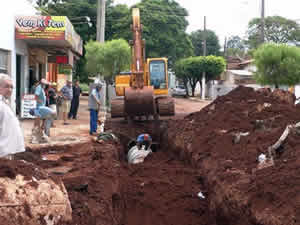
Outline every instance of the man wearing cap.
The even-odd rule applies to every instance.
[[[70,110],[71,101],[73,97],[72,82],[69,80],[68,79],[66,85],[62,88],[60,92],[63,98],[63,102],[61,107],[61,111],[63,114],[64,125],[68,125],[70,123],[67,123],[68,115],[68,114]]]
[[[88,100],[88,105],[90,112],[90,135],[93,135],[97,133],[97,129],[98,113],[100,106],[100,93],[102,86],[102,85],[98,83],[92,90],[90,93]]]
[[[146,151],[147,150],[148,150],[149,147],[151,147],[152,141],[152,139],[150,135],[148,134],[140,134],[137,138],[137,142],[136,140],[137,146],[139,150],[143,148],[141,147],[144,146]]]
[[[0,74],[0,157],[5,157],[11,159],[13,154],[25,151],[24,139],[19,122],[17,118],[11,109],[8,104],[12,93],[13,88],[13,84],[11,79],[8,75],[4,74]]]

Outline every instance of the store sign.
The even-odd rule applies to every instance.
[[[30,109],[35,108],[36,108],[36,102],[35,95],[29,94],[25,94],[27,95],[24,95],[22,99],[21,110],[21,117],[24,118],[34,118],[34,116],[31,116],[29,113]]]
[[[63,16],[16,16],[15,19],[15,38],[18,39],[28,40],[31,39],[56,40],[64,41],[65,47],[70,48],[71,46],[72,51],[76,52],[77,54],[82,55],[83,46],[83,42],[80,36],[76,32],[72,24],[67,17]]]
[[[65,16],[19,16],[15,18],[16,39],[40,39],[61,40],[65,40],[65,34],[66,24],[67,20]]]

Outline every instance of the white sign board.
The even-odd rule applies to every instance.
[[[29,94],[25,95],[24,95],[22,99],[21,116],[23,118],[34,118],[34,116],[32,116],[29,114],[29,110],[33,108],[36,108],[36,104],[35,95]]]

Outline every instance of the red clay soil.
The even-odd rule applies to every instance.
[[[291,134],[276,154],[275,166],[257,170],[258,163],[257,158],[262,153],[267,153],[267,148],[272,145],[278,140],[286,126],[300,121],[300,109],[287,102],[294,98],[287,93],[275,94],[268,90],[258,91],[244,87],[239,87],[225,96],[220,97],[202,110],[188,116],[184,119],[169,123],[168,132],[168,139],[166,148],[191,164],[205,175],[205,185],[208,190],[209,209],[215,217],[217,224],[224,224],[246,225],[250,224],[271,225],[291,225],[300,224],[300,136],[295,131]],[[235,134],[241,132],[249,132],[249,136],[242,136],[239,142],[235,142]],[[257,120],[264,120],[263,124]]]
[[[25,180],[32,180],[32,177],[34,177],[38,180],[43,179],[47,179],[49,176],[34,164],[23,161],[19,161],[3,159],[0,159],[0,177],[6,177],[11,179],[15,179],[17,175],[23,175]]]
[[[120,137],[120,143],[107,142],[100,144],[93,141],[63,146],[50,146],[38,149],[32,149],[18,157],[34,163],[43,168],[51,175],[62,179],[68,192],[72,208],[73,221],[65,225],[148,225],[152,224],[173,225],[291,225],[300,224],[300,158],[300,139],[297,133],[293,132],[276,155],[275,166],[257,170],[257,158],[260,153],[266,153],[268,147],[276,142],[287,124],[300,122],[300,110],[287,102],[286,93],[279,93],[280,98],[269,91],[257,92],[249,88],[239,87],[226,96],[220,97],[201,111],[190,115],[181,120],[136,123],[130,124],[112,120],[106,123],[106,128],[111,130]],[[160,150],[148,157],[143,164],[129,165],[126,161],[126,146],[129,140],[144,132],[150,133],[155,142],[160,142]],[[2,176],[13,176],[17,173],[23,173],[16,168],[11,172],[3,167]],[[235,141],[235,134],[241,132],[249,132],[248,136],[241,137],[240,141]],[[202,199],[196,195],[201,191],[206,198]]]
[[[66,148],[47,147],[31,151],[51,159],[52,155],[59,159],[47,165],[48,160],[36,160],[34,162],[56,176],[62,178],[68,192],[73,212],[73,222],[63,225],[82,225],[138,225],[142,224],[147,225],[157,224],[170,225],[180,225],[184,224],[197,225],[214,225],[213,221],[209,214],[208,207],[206,199],[201,199],[196,195],[201,191],[205,196],[207,192],[204,186],[202,174],[187,165],[161,151],[155,153],[142,164],[138,165],[128,165],[123,146],[119,143],[112,143],[108,142],[101,144],[92,141],[87,143],[72,145]],[[120,132],[124,146],[130,138],[125,136],[129,129],[128,124],[121,123],[122,133],[117,123],[110,124]],[[152,124],[139,123],[134,125],[138,133],[147,129],[150,133],[153,128]]]

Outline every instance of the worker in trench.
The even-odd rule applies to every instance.
[[[133,164],[141,163],[144,162],[145,158],[151,154],[152,152],[151,147],[152,143],[152,139],[150,135],[148,134],[140,134],[135,141],[130,142],[128,145],[129,150],[127,154],[128,163]]]
[[[8,75],[4,74],[0,74],[0,157],[4,157],[8,159],[13,159],[13,155],[17,153],[24,152],[25,150],[24,139],[22,131],[18,120],[9,105],[9,100],[11,96],[13,88],[13,84],[12,80]]]

